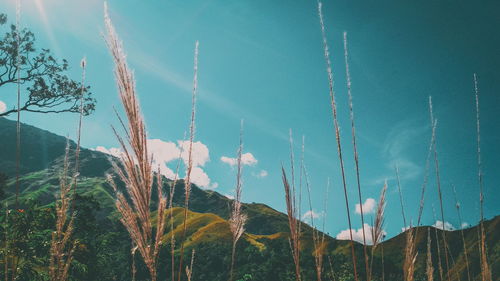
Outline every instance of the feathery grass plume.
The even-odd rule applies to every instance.
[[[404,280],[407,281],[414,281],[415,264],[418,253],[416,249],[415,241],[416,237],[414,237],[414,229],[410,227],[410,229],[406,231],[406,238],[405,257],[403,265]]]
[[[435,168],[437,189],[440,206],[440,211],[442,222],[442,231],[444,251],[446,270],[446,274],[448,281],[452,281],[449,273],[450,268],[448,256],[447,245],[445,226],[444,212],[443,205],[441,185],[440,174],[439,163],[437,149],[436,139],[435,138],[433,149]],[[429,96],[429,109],[431,125],[434,125],[435,121],[433,113],[432,98],[433,97]]]
[[[437,231],[438,231],[437,227],[434,227],[435,237],[437,250],[438,256],[438,267],[440,279],[440,281],[444,281],[443,276],[444,274],[442,264],[441,253],[439,239]],[[432,208],[434,221],[436,221],[436,218],[434,204],[432,204]]]
[[[109,16],[106,3],[104,3],[104,15],[106,29],[108,34],[106,42],[114,61],[115,67],[114,71],[120,98],[128,120],[128,127],[122,122],[123,129],[126,133],[125,139],[118,134],[113,126],[113,130],[121,146],[123,152],[120,158],[120,165],[113,162],[114,171],[125,185],[126,196],[119,190],[114,178],[108,174],[108,181],[114,189],[116,196],[115,204],[121,215],[120,220],[127,230],[131,239],[136,246],[150,274],[152,281],[156,281],[157,275],[156,267],[164,228],[164,223],[166,200],[162,192],[162,176],[157,172],[157,190],[158,194],[156,235],[153,236],[152,216],[150,208],[152,189],[154,179],[151,156],[148,151],[146,130],[135,89],[135,82],[133,74],[127,65],[125,53]]]
[[[344,51],[344,55],[346,74],[346,79],[348,94],[351,125],[352,140],[353,146],[354,158],[355,164],[357,185],[359,201],[360,209],[361,220],[361,224],[364,226],[365,222],[364,221],[363,202],[362,199],[360,179],[359,164],[359,156],[357,148],[356,135],[354,116],[353,103],[351,89],[351,76],[350,76],[348,47],[347,32],[344,31],[343,34]],[[362,227],[363,241],[363,249],[365,261],[366,279],[367,281],[371,281],[371,277],[369,273],[369,260],[367,250],[366,235],[364,227]]]
[[[19,208],[19,202],[18,202],[20,187],[20,178],[21,144],[21,126],[20,122],[21,114],[21,84],[20,77],[21,63],[20,48],[21,44],[20,31],[21,9],[21,0],[16,0],[16,39],[17,43],[16,54],[16,68],[18,69],[17,74],[16,80],[17,88],[17,109],[16,132],[16,193],[15,202],[16,208]]]
[[[437,124],[437,120],[436,119],[432,125],[432,127],[431,140],[429,145],[428,152],[426,159],[425,170],[424,178],[421,190],[421,195],[419,209],[417,222],[417,226],[420,226],[422,216],[424,207],[425,199],[425,193],[428,182],[430,166],[430,161],[435,141],[435,136]],[[417,231],[418,233],[418,229],[417,227]]]
[[[486,244],[485,240],[486,236],[484,228],[484,209],[483,211],[484,199],[483,176],[482,171],[481,148],[480,125],[480,117],[479,96],[479,92],[477,75],[475,72],[473,76],[474,80],[475,101],[476,111],[476,122],[477,144],[477,157],[478,175],[478,179],[480,191],[480,215],[481,245],[481,273],[482,281],[488,281],[492,280],[491,273],[487,259]]]
[[[77,132],[77,145],[75,153],[75,167],[74,174],[75,174],[73,186],[73,199],[75,198],[77,190],[77,179],[79,171],[79,164],[80,166],[79,159],[80,151],[81,135],[83,118],[84,108],[84,93],[85,89],[86,67],[86,56],[81,61],[80,65],[82,69],[82,81],[80,99],[80,105],[79,120]],[[72,203],[74,210],[74,199]]]
[[[296,280],[299,281],[301,280],[300,262],[300,234],[299,227],[300,221],[297,217],[297,203],[295,199],[295,196],[287,178],[285,170],[282,164],[281,171],[282,169],[282,180],[284,185],[286,202],[287,212],[290,234],[289,242],[294,263],[295,269]]]
[[[336,139],[338,156],[342,178],[348,223],[349,227],[350,240],[351,254],[355,280],[358,281],[357,269],[352,230],[352,226],[351,222],[349,202],[347,192],[347,188],[341,143],[340,135],[340,131],[338,122],[334,88],[334,83],[332,70],[331,63],[329,56],[329,49],[326,36],[326,32],[325,27],[322,10],[322,3],[318,0],[318,11],[320,23],[322,37],[323,43],[324,54],[329,85],[330,103],[332,114]]]
[[[69,139],[67,139],[66,149],[63,167],[63,170],[60,176],[60,195],[59,200],[56,204],[56,229],[52,234],[50,253],[49,275],[51,281],[63,281],[68,280],[68,276],[71,263],[73,259],[73,254],[76,244],[75,242],[70,242],[74,228],[73,224],[74,220],[74,214],[72,214],[68,222],[68,211],[72,198],[69,194],[72,189],[72,185],[75,175],[70,179],[68,175],[69,165]]]
[[[243,167],[242,162],[243,140],[243,120],[241,121],[240,136],[240,140],[237,159],[237,175],[235,192],[235,196],[229,221],[230,230],[232,234],[232,244],[231,261],[230,274],[229,281],[233,281],[233,275],[235,259],[235,255],[237,242],[240,238],[244,232],[245,228],[244,228],[247,218],[246,214],[243,214],[241,210],[242,177]]]
[[[465,239],[464,231],[463,226],[462,227],[463,222],[460,209],[460,203],[459,203],[455,187],[452,183],[453,194],[454,192],[455,205],[457,212],[457,214],[459,221],[462,243],[463,243],[464,255],[466,266],[468,281],[471,281],[471,277],[470,272],[468,255],[468,251]]]
[[[313,228],[312,233],[314,251],[313,254],[314,258],[317,281],[322,281],[323,263],[324,253],[326,245],[325,244],[325,224],[327,209],[328,193],[330,182],[328,177],[327,182],[326,192],[324,200],[324,216],[323,220],[322,233],[320,234],[317,226],[315,226],[314,221],[313,210],[311,196],[311,191],[309,177],[305,165],[303,165],[303,169],[308,195],[309,209],[310,215],[311,227]]]
[[[192,100],[191,116],[190,127],[190,133],[188,153],[188,159],[186,175],[185,182],[185,195],[183,228],[181,242],[180,255],[179,259],[178,280],[179,281],[181,280],[181,274],[183,261],[184,249],[184,245],[187,228],[187,220],[189,205],[189,201],[191,190],[191,176],[193,165],[193,158],[192,153],[193,149],[193,145],[195,134],[196,107],[196,97],[198,85],[198,63],[199,47],[199,43],[197,40],[195,44],[194,59],[194,75],[193,79]]]
[[[426,269],[427,281],[433,281],[434,279],[434,270],[432,261],[431,242],[430,232],[430,228],[428,228],[427,235],[427,256]]]
[[[372,274],[373,264],[373,257],[374,253],[378,246],[381,242],[384,237],[383,225],[385,221],[384,212],[385,214],[386,201],[387,181],[385,181],[384,185],[381,191],[377,207],[376,213],[375,220],[371,229],[371,233],[372,239],[373,244],[371,250],[371,254],[372,258],[369,270],[369,275],[371,279]]]
[[[398,165],[396,164],[395,168],[396,174],[397,183],[399,196],[401,208],[402,217],[403,219],[404,227],[406,227],[408,226],[406,220],[404,209],[404,205],[402,193],[400,180],[399,169]]]
[[[193,267],[195,255],[195,251],[194,249],[192,250],[191,261],[190,266],[186,266],[186,270],[187,280],[190,281],[191,281],[193,273]]]

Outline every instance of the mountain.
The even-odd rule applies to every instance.
[[[116,220],[119,216],[114,207],[114,192],[105,179],[105,175],[112,172],[111,161],[116,160],[111,156],[94,150],[82,149],[78,191],[75,203],[75,236],[78,245],[71,273],[73,280],[130,280],[130,241],[124,227]],[[55,198],[59,191],[59,175],[63,166],[63,160],[67,138],[22,123],[21,130],[21,142],[20,211],[14,214],[25,224],[13,225],[12,231],[22,226],[23,230],[19,232],[19,241],[24,241],[25,267],[21,280],[43,280],[46,269],[51,229],[54,222],[53,207]],[[235,275],[242,280],[294,280],[293,261],[290,254],[287,216],[264,204],[243,204],[243,210],[248,216],[244,234],[238,245]],[[231,200],[215,191],[203,190],[193,185],[187,222],[186,254],[196,249],[193,280],[227,280],[230,257],[231,237],[228,222]],[[374,252],[373,269],[374,280],[382,280],[382,259],[385,280],[402,280],[403,253],[406,242],[405,232],[386,241]],[[12,206],[15,200],[16,134],[16,123],[0,117],[0,171],[8,175],[6,195],[2,203]],[[349,243],[326,236],[324,274],[338,280],[353,280]],[[165,280],[167,272],[171,272],[169,248],[172,236],[179,242],[183,221],[183,182],[179,181],[175,187],[174,206],[171,210],[173,219],[172,227],[169,223],[162,241],[164,246],[159,264],[161,280]],[[444,254],[442,231],[431,227],[418,227],[417,244],[416,280],[425,280],[425,263],[428,231],[430,230],[435,278],[439,281],[436,236],[439,240],[441,256]],[[450,280],[467,280],[466,265],[460,231],[446,231],[449,252]],[[487,236],[488,256],[494,279],[499,276],[500,244],[500,216],[484,223]],[[303,231],[301,264],[305,280],[315,280],[311,226],[303,224]],[[480,280],[478,241],[478,226],[464,230],[471,272],[473,280]],[[358,274],[364,277],[363,246],[355,243]],[[147,280],[147,273],[137,257],[137,280]],[[173,183],[165,180],[165,189]],[[76,144],[70,140],[70,147],[74,148]]]

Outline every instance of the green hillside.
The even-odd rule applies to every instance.
[[[5,241],[5,233],[17,238],[15,243],[20,250],[16,253],[20,258],[20,280],[45,280],[46,276],[50,237],[54,224],[53,203],[59,191],[59,175],[61,171],[66,138],[26,125],[22,125],[22,175],[20,179],[20,210],[12,210],[9,220],[18,222],[7,226],[4,211],[1,216],[1,241]],[[130,240],[115,211],[113,191],[105,179],[105,173],[111,173],[111,156],[95,151],[83,149],[81,156],[81,169],[76,200],[75,237],[77,244],[70,280],[130,280],[131,257]],[[243,210],[248,216],[246,231],[237,247],[236,276],[242,279],[245,275],[252,280],[294,280],[293,265],[288,239],[287,216],[263,204],[252,203],[243,205]],[[228,222],[231,200],[214,191],[205,191],[193,185],[187,222],[186,253],[190,255],[191,249],[196,249],[196,258],[194,268],[194,280],[227,280],[230,260],[231,237]],[[13,176],[15,164],[15,122],[0,118],[0,171],[10,176],[2,203],[13,207],[15,195],[15,180]],[[402,280],[402,263],[405,240],[404,233],[385,241],[375,253],[374,266],[374,280],[382,280],[382,247],[384,252],[384,268],[385,280]],[[327,280],[353,280],[349,244],[327,236],[324,275]],[[175,188],[174,206],[171,210],[173,218],[173,229],[168,221],[159,264],[160,280],[164,280],[171,270],[170,259],[170,242],[173,235],[178,244],[182,233],[183,213],[183,182],[179,181]],[[450,251],[450,280],[467,280],[463,247],[459,231],[446,232]],[[489,258],[494,278],[499,277],[500,243],[500,216],[485,222]],[[301,263],[305,280],[315,280],[311,228],[305,224],[303,228],[302,255]],[[479,254],[477,242],[477,226],[464,230],[474,280],[479,280]],[[418,231],[418,252],[416,280],[427,280],[424,276],[428,227],[420,227]],[[362,246],[356,242],[356,251],[360,276],[364,276]],[[147,280],[147,271],[138,257],[137,280]],[[435,239],[435,228],[431,228],[433,263],[437,265],[437,247]],[[165,180],[164,190],[168,190],[171,181]],[[438,271],[435,267],[435,280],[439,280]],[[445,252],[440,239],[441,253]],[[437,230],[440,238],[441,231]]]

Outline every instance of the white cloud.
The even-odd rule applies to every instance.
[[[114,156],[120,158],[122,154],[122,153],[121,149],[117,148],[112,148],[108,149],[102,146],[98,146],[94,149],[97,151]]]
[[[254,157],[252,153],[248,152],[243,154],[242,153],[242,157],[241,162],[242,160],[242,165],[246,165],[253,166],[257,164],[258,162],[258,160]],[[230,165],[231,166],[236,166],[237,164],[237,158],[233,158],[225,156],[222,156],[220,159],[221,161]]]
[[[193,142],[192,151],[192,156],[193,166],[197,167],[202,166],[204,166],[209,160],[209,151],[207,146],[199,141],[195,142]],[[179,148],[183,150],[182,151],[181,157],[186,165],[188,164],[189,158],[189,150],[190,142],[188,141],[178,141]]]
[[[365,214],[374,213],[375,209],[376,203],[375,199],[371,198],[367,198],[363,204],[362,203],[363,213]],[[355,211],[357,214],[361,214],[361,209],[360,204],[356,204],[355,207]]]
[[[461,228],[464,229],[470,226],[469,225],[467,222],[463,222],[461,225]]]
[[[256,173],[252,172],[252,175],[257,178],[263,178],[268,176],[268,172],[265,170],[261,170],[260,172]]]
[[[149,151],[152,155],[153,168],[156,170],[158,166],[161,174],[171,179],[177,176],[173,170],[167,166],[169,162],[179,159],[179,154],[186,168],[188,164],[189,160],[189,153],[188,153],[190,144],[189,141],[178,141],[178,145],[173,142],[169,142],[158,139],[148,139],[147,142]],[[209,151],[208,146],[198,141],[193,143],[192,152],[192,159],[193,167],[191,173],[191,182],[201,187],[205,188],[214,189],[218,187],[218,183],[212,182],[210,178],[203,168],[205,164],[209,161]],[[95,150],[117,157],[121,157],[122,153],[121,149],[117,148],[112,148],[108,149],[102,146],[98,146]]]
[[[317,219],[323,216],[325,214],[322,212],[318,212],[320,213],[313,211],[315,210],[310,210],[303,214],[302,219],[303,220],[309,222],[312,220],[310,219]]]
[[[2,113],[6,111],[7,107],[7,105],[2,101],[0,101],[0,113]]]
[[[444,225],[444,229],[450,231],[455,230],[455,228],[451,223],[447,222],[445,222]],[[437,220],[432,226],[439,229],[443,229],[443,222],[439,220]]]
[[[229,199],[233,200],[234,199],[234,195],[226,194],[223,195]]]
[[[365,223],[364,226],[366,241],[367,244],[373,244],[372,233],[372,226],[369,225]],[[359,243],[363,243],[363,230],[364,229],[361,228],[357,229],[352,229],[353,240],[359,242]],[[350,240],[350,233],[349,229],[345,229],[347,230],[343,230],[338,234],[336,235],[336,239],[341,240]],[[383,231],[382,230],[383,236],[387,235],[387,232]]]

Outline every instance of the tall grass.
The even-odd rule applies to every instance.
[[[365,224],[364,220],[363,203],[361,191],[360,175],[359,162],[359,156],[357,148],[356,135],[355,122],[354,117],[353,102],[351,88],[351,78],[349,64],[348,42],[347,37],[347,32],[343,32],[344,54],[345,65],[346,73],[346,80],[348,93],[351,128],[354,160],[355,164],[357,186],[361,220],[363,240],[363,250],[365,261],[366,280],[369,281],[371,280],[371,270],[369,270],[369,263],[367,251],[366,235],[364,226]]]
[[[459,220],[460,230],[461,237],[464,251],[464,258],[465,260],[467,273],[468,281],[471,281],[471,277],[470,273],[469,262],[468,251],[465,238],[463,226],[462,227],[463,222],[460,209],[460,203],[459,203],[455,187],[456,186],[452,185],[453,193],[454,193],[455,205],[457,211],[457,215]]]
[[[297,281],[301,281],[300,255],[301,243],[301,222],[298,217],[299,213],[300,199],[298,203],[296,197],[296,192],[294,182],[294,163],[293,142],[291,130],[290,131],[290,148],[291,172],[292,178],[291,185],[288,179],[283,164],[281,168],[282,177],[285,193],[285,197],[290,235],[289,242],[295,268],[295,276]]]
[[[427,231],[427,252],[426,269],[427,281],[433,281],[434,279],[434,270],[432,261],[431,242],[430,232],[430,228],[428,228]]]
[[[452,280],[451,279],[449,272],[450,267],[449,263],[447,247],[444,212],[442,194],[439,164],[437,148],[436,140],[435,138],[433,150],[436,176],[436,183],[438,195],[440,206],[440,211],[442,223],[442,231],[444,251],[446,270],[446,274],[448,281]],[[435,121],[433,113],[432,98],[433,97],[429,97],[429,109],[431,125],[435,126],[434,125]]]
[[[16,77],[17,91],[17,109],[16,132],[16,193],[15,202],[16,208],[19,208],[20,177],[21,146],[21,126],[20,122],[21,114],[21,83],[20,79],[21,63],[20,49],[21,45],[20,30],[21,8],[21,0],[16,0],[16,39],[17,43],[16,54],[16,63],[17,73]]]
[[[245,228],[244,228],[247,218],[246,214],[243,214],[241,210],[242,178],[243,165],[242,164],[243,138],[243,121],[241,121],[240,135],[240,139],[238,151],[237,162],[237,175],[235,193],[235,197],[229,221],[230,230],[232,234],[232,244],[231,261],[230,274],[229,281],[233,281],[233,275],[235,259],[236,246],[238,241],[244,232]]]
[[[443,271],[441,255],[441,251],[438,234],[438,230],[437,227],[433,227],[434,229],[436,244],[438,256],[438,267],[440,279],[440,281],[443,281],[444,271]],[[434,221],[436,221],[436,218],[434,205],[432,205],[433,215]]]
[[[63,281],[68,280],[70,267],[73,259],[73,254],[76,246],[75,242],[71,242],[71,237],[74,230],[74,212],[68,220],[68,211],[73,198],[69,194],[72,189],[73,182],[75,181],[76,173],[71,177],[68,176],[69,164],[69,138],[67,142],[63,167],[63,170],[60,176],[60,189],[59,202],[56,203],[56,230],[52,233],[52,237],[50,251],[49,276],[51,281]]]
[[[404,280],[407,281],[413,281],[414,279],[415,268],[415,264],[418,253],[416,250],[416,245],[414,241],[416,239],[415,234],[415,229],[410,227],[410,229],[406,231],[406,246],[404,252],[405,253],[404,258],[403,266]]]
[[[188,151],[188,161],[187,166],[186,177],[184,182],[185,186],[184,193],[185,198],[184,207],[184,211],[183,230],[181,240],[181,244],[179,260],[178,281],[181,281],[181,276],[183,260],[184,252],[184,245],[187,228],[187,220],[189,205],[189,201],[191,190],[191,175],[193,167],[193,145],[195,134],[196,107],[196,97],[198,85],[198,65],[199,43],[197,40],[195,44],[194,61],[194,75],[193,79],[192,102],[190,128],[189,146]]]
[[[84,93],[85,89],[86,67],[86,58],[84,57],[81,61],[80,65],[82,69],[82,75],[80,93],[80,97],[79,118],[77,130],[77,144],[75,154],[75,165],[74,174],[75,174],[73,186],[73,200],[76,195],[77,189],[77,179],[79,171],[80,165],[79,161],[80,151],[82,124],[83,120],[84,108]],[[73,209],[74,207],[74,199],[73,201]]]
[[[488,262],[486,248],[486,236],[484,228],[484,201],[483,178],[482,168],[481,149],[480,118],[479,95],[479,91],[478,84],[477,75],[475,72],[473,76],[474,80],[475,101],[476,109],[476,122],[477,144],[477,156],[478,178],[479,185],[480,191],[480,222],[481,238],[480,242],[481,246],[481,275],[482,281],[491,281],[492,279],[491,273]]]
[[[192,250],[190,266],[186,266],[186,272],[187,280],[190,281],[191,281],[193,274],[193,268],[195,255],[195,251],[194,249]]]
[[[318,11],[320,23],[322,37],[324,54],[329,85],[330,103],[332,114],[336,139],[339,162],[342,178],[347,217],[349,229],[350,239],[351,254],[352,258],[352,263],[354,271],[354,277],[356,281],[358,281],[358,275],[357,271],[356,258],[353,239],[352,228],[349,203],[347,191],[347,186],[345,173],[344,166],[342,149],[341,142],[340,131],[337,116],[337,112],[334,88],[334,83],[331,62],[329,56],[329,49],[327,41],[326,33],[322,10],[322,3],[318,0]]]
[[[157,173],[157,188],[158,198],[156,212],[157,220],[156,231],[154,235],[152,222],[153,216],[151,212],[151,198],[154,179],[151,156],[148,149],[146,130],[135,88],[134,75],[127,65],[126,58],[123,48],[109,16],[106,3],[105,4],[105,24],[107,32],[106,42],[114,61],[115,67],[114,71],[119,94],[128,121],[127,126],[122,122],[123,128],[126,133],[124,138],[118,134],[113,126],[113,130],[119,142],[123,152],[120,158],[120,165],[113,162],[114,171],[125,185],[126,196],[119,188],[114,178],[108,175],[108,180],[115,192],[116,196],[115,204],[121,216],[120,220],[127,230],[133,243],[137,248],[149,272],[152,281],[157,281],[157,264],[162,235],[164,231],[165,213],[167,200],[163,195],[163,186],[161,173]]]
[[[385,182],[383,187],[381,191],[377,207],[376,212],[375,220],[371,229],[372,242],[373,242],[371,249],[371,261],[369,271],[369,275],[371,279],[372,274],[374,255],[375,251],[383,240],[384,236],[383,226],[385,221],[386,194],[387,188],[387,182]]]

